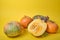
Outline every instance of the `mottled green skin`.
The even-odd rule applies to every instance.
[[[21,25],[17,22],[11,22],[6,25],[5,26],[4,31],[7,36],[11,37],[15,37],[19,35],[20,35],[21,31],[21,27],[20,29]]]

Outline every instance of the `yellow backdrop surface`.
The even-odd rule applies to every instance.
[[[58,0],[0,0],[0,40],[60,40],[60,5],[59,7],[60,3],[59,5],[60,1]],[[49,16],[51,20],[53,20],[58,24],[59,28],[57,33],[55,34],[50,34],[45,37],[40,37],[38,38],[33,36],[26,31],[20,36],[15,38],[11,38],[7,37],[4,33],[4,29],[3,31],[4,26],[7,22],[14,21],[18,21],[19,23],[20,19],[25,15],[32,17],[35,15],[40,15]]]

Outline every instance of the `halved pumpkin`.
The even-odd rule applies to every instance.
[[[44,34],[44,32],[45,32],[47,28],[47,24],[43,21],[39,19],[36,19],[32,21],[28,26],[28,31],[35,36],[42,36],[40,35]]]

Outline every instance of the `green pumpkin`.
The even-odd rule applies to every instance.
[[[49,18],[48,16],[36,15],[32,18],[35,19],[40,19],[46,22]]]
[[[21,31],[21,25],[17,22],[11,22],[6,25],[5,26],[4,31],[7,36],[11,37],[15,37],[19,35],[20,35]]]

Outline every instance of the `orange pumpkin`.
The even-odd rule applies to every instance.
[[[25,29],[28,25],[32,20],[33,19],[27,16],[24,16],[20,21],[20,23]]]
[[[58,29],[58,25],[52,21],[47,21],[47,32],[50,33],[56,33]]]

